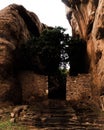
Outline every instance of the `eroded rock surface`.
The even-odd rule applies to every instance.
[[[35,36],[39,36],[41,32],[46,26],[47,25],[42,24],[38,18],[37,15],[32,12],[30,12],[20,5],[13,4],[1,10],[0,11],[0,102],[12,101],[12,102],[16,103],[20,103],[22,100],[22,88],[21,83],[19,78],[21,74],[21,73],[14,71],[14,61],[16,64],[14,53],[15,52],[17,47],[22,44],[27,42],[31,37],[31,35],[35,37]],[[23,78],[23,75],[22,76]]]
[[[89,61],[90,69],[89,71],[92,73],[93,85],[92,94],[94,97],[94,98],[98,100],[97,97],[104,94],[104,43],[103,45],[104,41],[104,0],[62,0],[66,5],[66,14],[72,29],[73,36],[78,36],[82,38],[86,41],[87,45],[88,61]]]

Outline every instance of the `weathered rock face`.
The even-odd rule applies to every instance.
[[[27,42],[31,37],[31,35],[38,36],[40,35],[40,33],[45,27],[39,20],[37,16],[33,13],[28,11],[22,6],[16,5],[17,4],[13,4],[9,6],[0,11],[0,102],[12,101],[12,102],[16,103],[20,103],[22,100],[22,88],[21,83],[19,78],[21,74],[20,71],[18,74],[14,72],[13,67],[14,69],[14,64],[13,64],[15,60],[14,53],[16,49],[19,45]],[[23,76],[22,74],[22,77],[24,80]],[[33,82],[35,83],[34,80]]]
[[[62,0],[66,5],[66,13],[68,14],[66,14],[71,26],[72,26],[72,30],[73,36],[79,35],[82,38],[87,39],[92,30],[93,26],[94,18],[95,20],[95,15],[98,4],[98,0],[76,0],[78,1],[74,0]]]
[[[87,43],[87,49],[89,60],[90,67],[90,71],[92,72],[93,83],[92,88],[93,96],[96,97],[101,95],[104,94],[104,43],[103,45],[104,41],[104,0],[62,0],[66,5],[66,14],[72,28],[73,37],[74,36],[79,36],[84,39]]]

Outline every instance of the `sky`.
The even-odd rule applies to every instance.
[[[71,33],[71,28],[66,17],[65,10],[65,5],[60,1],[62,0],[0,0],[0,10],[2,9],[10,4],[16,3],[17,4],[23,5],[26,9],[35,13],[36,13],[42,23],[47,24],[47,25],[55,27],[56,26],[60,26],[65,28],[68,30],[66,31],[69,35],[73,35]]]

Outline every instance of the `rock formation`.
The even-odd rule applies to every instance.
[[[23,91],[20,80],[21,74],[22,73],[22,79],[24,79],[23,76],[23,72],[17,72],[15,74],[14,67],[14,62],[16,63],[14,55],[14,51],[15,52],[17,47],[22,44],[27,42],[31,37],[31,35],[35,36],[39,36],[41,32],[46,26],[40,22],[36,14],[33,13],[26,10],[23,6],[14,4],[12,4],[2,10],[0,10],[0,102],[2,102],[11,101],[15,103],[19,103],[22,101],[23,97],[22,93],[26,93],[21,91]],[[34,73],[32,73],[32,77],[34,77]],[[35,90],[33,88],[34,92],[35,94]],[[28,85],[29,86],[30,82]],[[27,90],[28,92],[28,87]],[[25,74],[24,75],[25,77]]]
[[[90,67],[88,71],[92,73],[92,81],[93,79],[92,86],[92,95],[94,98],[99,100],[99,98],[98,97],[104,94],[104,43],[103,45],[104,41],[104,0],[61,0],[65,3],[66,7],[66,15],[69,22],[72,28],[72,32],[73,36],[78,36],[86,41],[87,45],[88,61],[89,61],[88,63]]]

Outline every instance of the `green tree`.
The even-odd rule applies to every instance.
[[[64,31],[66,31],[62,28],[58,27],[59,28],[55,28],[51,30],[44,30],[39,38],[36,43],[41,47],[40,52],[38,50],[39,55],[40,53],[40,58],[42,62],[46,67],[46,71],[50,73],[54,72],[59,68],[59,64],[61,61],[60,56],[61,50],[63,45],[59,44],[62,42],[60,41],[64,41]]]
[[[59,65],[61,61],[62,60],[60,56],[62,48],[63,50],[64,48],[64,47],[69,38],[69,36],[63,32],[65,32],[65,29],[61,27],[55,27],[57,28],[50,29],[46,29],[41,33],[40,37],[35,37],[33,36],[28,42],[23,44],[18,47],[17,52],[19,53],[19,57],[17,56],[18,61],[19,59],[18,63],[20,63],[20,69],[22,66],[22,69],[31,69],[38,70],[42,72],[42,71],[48,73],[52,73],[58,70],[59,66]]]

